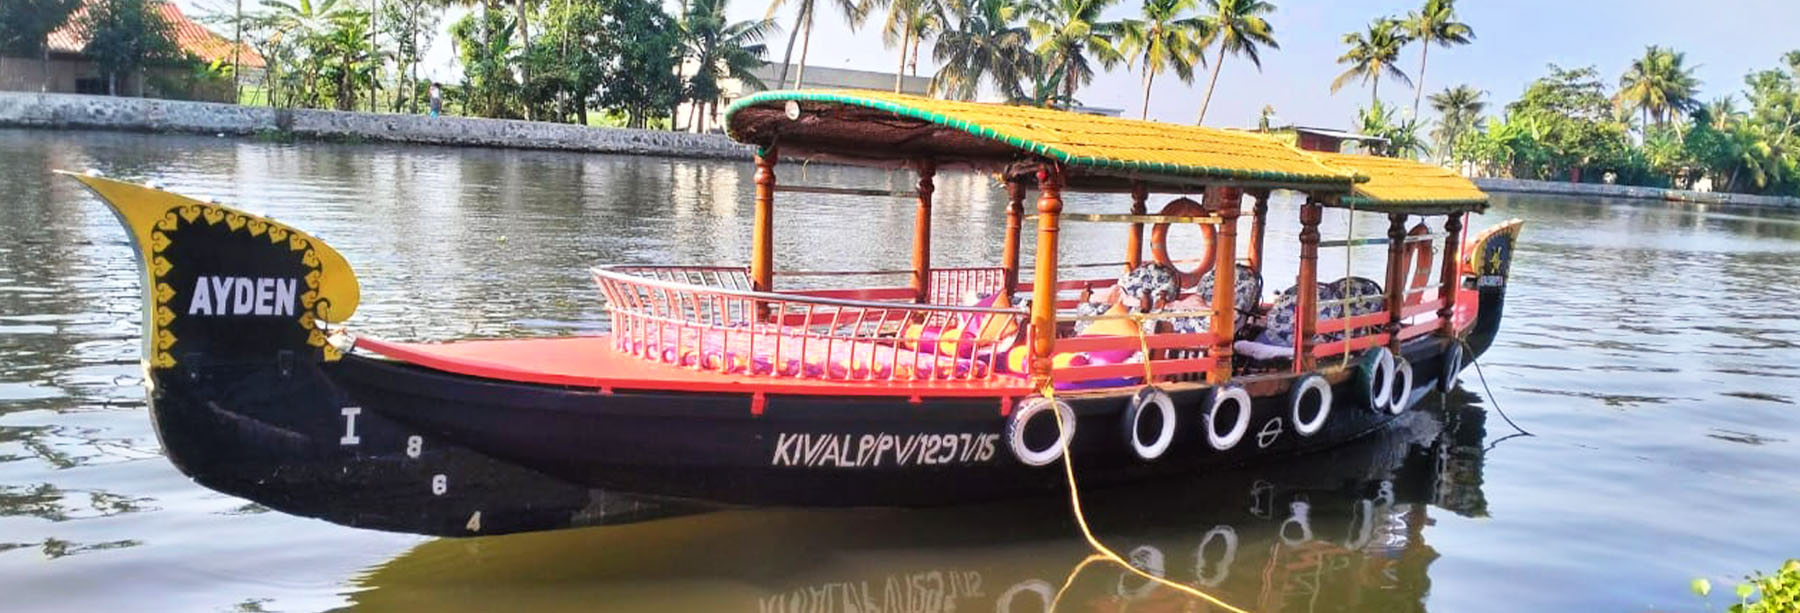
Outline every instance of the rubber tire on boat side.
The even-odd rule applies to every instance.
[[[1125,441],[1132,451],[1141,461],[1154,461],[1165,453],[1172,444],[1176,430],[1176,413],[1173,400],[1167,393],[1154,386],[1144,386],[1135,394],[1123,416],[1122,427]],[[1152,442],[1146,443],[1139,439],[1139,423],[1147,412],[1153,410],[1160,414],[1162,427]]]
[[[1410,362],[1402,356],[1396,356],[1393,361],[1394,365],[1391,378],[1389,405],[1388,409],[1391,414],[1397,415],[1405,411],[1411,399],[1414,380],[1414,372]]]
[[[1298,379],[1291,388],[1287,398],[1290,408],[1290,419],[1297,433],[1304,437],[1310,437],[1322,429],[1332,409],[1333,395],[1332,389],[1328,381],[1324,376],[1315,373],[1305,375]],[[1310,423],[1302,419],[1301,412],[1306,397],[1314,394],[1318,395],[1319,405],[1317,413]]]
[[[1357,372],[1358,381],[1365,393],[1364,401],[1369,409],[1378,413],[1386,409],[1391,392],[1394,369],[1393,354],[1385,347],[1376,347],[1367,351],[1359,361]]]
[[[1228,451],[1243,439],[1250,425],[1252,402],[1249,393],[1240,385],[1227,383],[1214,389],[1209,398],[1209,402],[1202,422],[1209,445],[1217,451]],[[1214,419],[1225,402],[1233,402],[1238,404],[1237,420],[1231,430],[1223,435],[1219,433]]]
[[[1075,433],[1075,415],[1070,405],[1060,399],[1052,400],[1039,396],[1033,396],[1020,402],[1008,419],[1005,428],[1005,434],[1010,448],[1015,458],[1029,466],[1040,467],[1053,463],[1062,457],[1063,451]],[[1057,443],[1045,450],[1031,450],[1025,440],[1026,427],[1031,419],[1046,410],[1052,411],[1063,425]]]
[[[1457,341],[1452,343],[1442,356],[1443,364],[1437,388],[1440,392],[1448,393],[1456,388],[1458,377],[1463,367],[1462,361],[1463,353],[1461,342]]]

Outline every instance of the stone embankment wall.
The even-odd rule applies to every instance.
[[[1473,181],[1482,189],[1489,192],[1511,192],[1593,197],[1647,199],[1705,204],[1800,209],[1800,198],[1692,191],[1617,185],[1492,178],[1477,178]]]
[[[748,159],[752,149],[720,135],[593,127],[553,123],[456,117],[271,108],[212,103],[84,95],[0,92],[0,127],[64,128],[244,135],[281,132],[303,138],[414,143],[441,145],[520,148],[704,158]]]

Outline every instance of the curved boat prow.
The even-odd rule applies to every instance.
[[[144,356],[150,408],[164,452],[179,469],[207,487],[247,498],[284,512],[374,529],[457,536],[537,530],[643,519],[691,509],[647,504],[554,479],[445,442],[362,406],[340,380],[347,346],[338,346],[322,327],[349,319],[361,299],[355,274],[344,258],[320,239],[266,218],[145,186],[88,175],[64,173],[80,181],[107,203],[124,227],[145,275]]]
[[[1498,332],[1503,312],[1508,277],[1517,239],[1524,222],[1515,218],[1484,230],[1462,247],[1463,260],[1462,265],[1464,277],[1472,277],[1479,297],[1479,307],[1475,321],[1469,332],[1466,340],[1472,352],[1466,359],[1471,360],[1484,353],[1492,344]]]

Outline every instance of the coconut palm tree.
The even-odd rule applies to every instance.
[[[1209,36],[1201,41],[1202,49],[1209,47],[1216,41],[1219,47],[1214,59],[1207,89],[1196,123],[1203,123],[1222,67],[1228,55],[1244,55],[1261,71],[1259,45],[1279,50],[1279,46],[1273,36],[1273,28],[1265,16],[1274,12],[1277,6],[1263,0],[1206,0],[1203,21]]]
[[[1744,112],[1737,108],[1734,96],[1728,94],[1703,105],[1707,115],[1711,120],[1711,128],[1723,132],[1735,121],[1744,116]]]
[[[1031,16],[1027,24],[1036,42],[1035,52],[1043,59],[1041,68],[1047,72],[1060,72],[1062,79],[1061,100],[1072,105],[1076,88],[1092,80],[1093,72],[1090,56],[1108,69],[1124,60],[1115,45],[1119,32],[1119,23],[1102,21],[1102,12],[1118,0],[1045,0],[1027,4]]]
[[[1038,57],[1032,52],[1029,30],[1017,23],[1019,9],[1011,0],[957,0],[950,5],[950,19],[935,41],[932,56],[942,66],[932,80],[932,93],[955,99],[969,100],[975,97],[984,79],[991,81],[997,92],[1010,101],[1027,97],[1020,83],[1037,72]]]
[[[1454,4],[1455,0],[1426,0],[1420,11],[1410,12],[1403,26],[1411,40],[1421,43],[1421,52],[1413,115],[1418,116],[1425,82],[1424,78],[1429,50],[1433,44],[1446,47],[1469,44],[1475,37],[1471,28],[1466,24],[1457,21]]]
[[[1371,22],[1365,32],[1354,32],[1343,35],[1342,41],[1351,47],[1336,61],[1340,64],[1349,64],[1349,68],[1332,82],[1330,89],[1334,94],[1353,79],[1371,83],[1371,103],[1379,103],[1379,81],[1384,73],[1409,85],[1412,80],[1395,66],[1401,49],[1408,40],[1400,22],[1392,17],[1384,17]]]
[[[1163,70],[1173,70],[1183,83],[1192,84],[1194,66],[1204,62],[1203,49],[1199,43],[1208,35],[1205,22],[1197,17],[1188,16],[1198,5],[1198,0],[1143,0],[1141,19],[1127,19],[1120,22],[1121,39],[1119,49],[1122,54],[1140,61],[1143,74],[1143,100],[1141,118],[1146,118],[1154,78]]]
[[[1452,145],[1460,134],[1473,127],[1487,103],[1481,99],[1485,92],[1465,84],[1446,89],[1429,97],[1433,107],[1440,115],[1439,124],[1432,136],[1438,141],[1440,156],[1447,158]]]
[[[727,14],[729,0],[693,0],[680,26],[686,58],[697,67],[695,74],[688,78],[687,96],[698,119],[689,123],[699,131],[706,131],[705,123],[722,94],[719,82],[728,79],[735,79],[753,88],[762,89],[767,87],[752,71],[764,65],[767,47],[762,41],[778,29],[772,20],[729,22]]]
[[[943,24],[946,7],[943,0],[861,0],[856,9],[866,16],[881,9],[886,11],[882,26],[883,44],[890,47],[899,44],[899,61],[895,79],[894,92],[901,92],[910,59],[916,74],[918,47]]]
[[[790,32],[783,58],[778,87],[790,87],[788,77],[789,67],[794,66],[792,59],[796,37],[800,38],[801,48],[799,62],[795,69],[796,74],[791,87],[798,87],[804,72],[810,44],[810,34],[813,27],[815,12],[818,0],[772,0],[764,19],[772,19],[777,11],[791,1],[796,5],[795,26]],[[827,0],[843,16],[853,32],[861,26],[866,16],[858,10],[857,3],[852,0]]]
[[[1620,88],[1614,98],[1615,104],[1639,110],[1643,119],[1641,130],[1647,132],[1650,118],[1654,115],[1659,126],[1665,124],[1674,113],[1690,111],[1699,105],[1697,95],[1700,82],[1693,74],[1694,67],[1685,65],[1685,54],[1655,45],[1646,47],[1644,55],[1632,62],[1620,80]]]

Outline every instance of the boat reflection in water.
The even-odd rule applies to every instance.
[[[1068,610],[1215,610],[1189,596],[1107,564],[1080,565],[1089,553],[1062,499],[1051,499],[937,510],[755,511],[709,513],[622,526],[468,539],[435,539],[366,572],[351,599],[359,607],[408,610],[564,609],[822,612],[1044,611],[1067,582],[1057,608]],[[1486,414],[1474,395],[1459,389],[1447,397],[1431,396],[1391,427],[1328,452],[1246,470],[1218,472],[1196,478],[1082,492],[1090,523],[1101,540],[1150,572],[1200,589],[1253,611],[1422,610],[1429,587],[1428,567],[1438,554],[1424,540],[1433,507],[1463,516],[1483,517],[1487,505],[1480,489]]]

